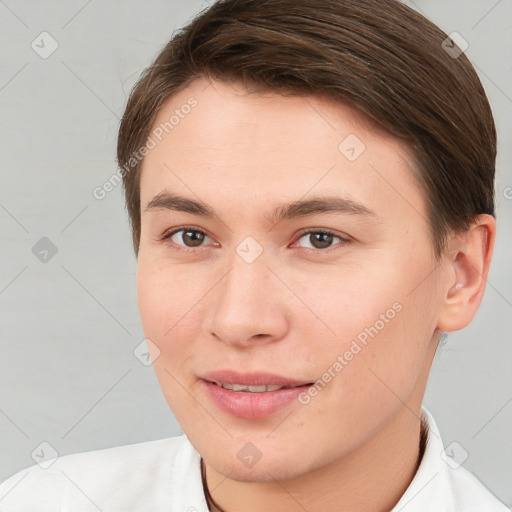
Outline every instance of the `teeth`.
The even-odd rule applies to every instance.
[[[258,393],[268,391],[275,391],[284,388],[285,386],[270,385],[250,386],[243,385],[227,383],[215,382],[220,386],[226,389],[234,391],[238,391],[253,392]]]

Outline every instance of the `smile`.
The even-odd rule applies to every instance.
[[[276,391],[290,386],[266,385],[259,385],[255,386],[247,385],[232,383],[224,383],[215,381],[215,384],[225,389],[238,392],[245,392],[258,393],[270,391]]]

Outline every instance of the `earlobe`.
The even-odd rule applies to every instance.
[[[447,268],[437,326],[441,331],[452,332],[466,327],[474,317],[482,300],[494,247],[496,228],[496,221],[492,215],[483,214],[478,216],[466,232],[457,234],[449,240],[447,254],[445,255]]]

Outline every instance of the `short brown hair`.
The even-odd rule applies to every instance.
[[[249,88],[291,95],[313,95],[331,98],[362,111],[389,132],[407,143],[415,156],[416,178],[426,197],[431,235],[436,255],[440,256],[449,231],[459,232],[468,228],[477,215],[485,213],[495,216],[494,185],[496,150],[496,131],[490,106],[478,75],[464,53],[449,51],[452,42],[444,32],[424,17],[396,0],[218,0],[173,36],[150,67],[146,69],[131,93],[119,130],[117,157],[122,174],[136,255],[140,241],[140,183],[141,160],[133,157],[146,142],[158,111],[165,101],[201,77],[226,81],[241,82]]]

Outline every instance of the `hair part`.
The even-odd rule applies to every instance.
[[[396,0],[218,0],[175,34],[154,61],[143,73],[131,93],[119,129],[117,159],[122,172],[126,203],[131,223],[134,249],[138,255],[141,231],[140,188],[141,160],[131,157],[145,145],[155,118],[164,102],[200,78],[243,83],[249,90],[290,95],[327,97],[352,107],[368,116],[390,134],[404,141],[414,156],[412,171],[425,197],[431,238],[436,256],[441,257],[449,233],[467,230],[478,214],[495,215],[494,186],[496,151],[496,132],[491,109],[478,75],[464,53],[456,58],[445,51],[442,44],[449,36],[420,14]]]

